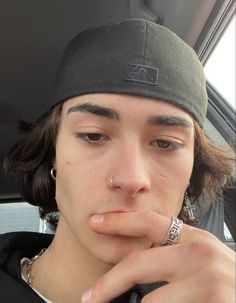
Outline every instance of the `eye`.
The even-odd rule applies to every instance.
[[[152,141],[151,140],[151,145],[155,147],[156,148],[163,150],[171,151],[176,150],[182,147],[182,144],[179,143],[166,140],[163,140],[157,139]]]
[[[76,136],[77,137],[91,144],[102,143],[100,142],[106,141],[108,140],[108,136],[104,134],[98,133],[77,133]]]

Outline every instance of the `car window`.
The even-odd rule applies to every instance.
[[[17,202],[15,203],[4,203],[0,204],[0,234],[5,232],[22,231],[27,231],[47,233],[51,233],[51,231],[47,224],[45,220],[40,219],[39,215],[39,211],[38,207],[30,205],[29,203],[23,202]]]
[[[40,222],[38,212],[38,208],[30,205],[31,204],[25,203],[5,203],[0,205],[0,233],[12,231],[21,231],[19,230],[28,231],[39,231],[40,229]]]
[[[214,86],[231,106],[235,109],[235,14],[231,21],[228,25],[225,31],[212,53],[205,65],[205,69],[206,77],[210,83]]]
[[[233,239],[233,237],[228,228],[225,222],[224,225],[224,233],[225,241],[224,241],[226,245],[235,251],[236,251],[236,244]]]

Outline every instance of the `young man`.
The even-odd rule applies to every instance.
[[[212,197],[230,175],[230,157],[207,140],[203,133],[202,128],[207,106],[207,95],[202,67],[193,50],[174,34],[163,27],[144,20],[129,20],[118,24],[112,24],[82,32],[69,44],[60,66],[49,111],[37,121],[23,140],[12,149],[5,166],[22,180],[25,199],[31,203],[40,206],[42,217],[58,209],[60,214],[55,236],[26,233],[13,233],[1,236],[0,282],[2,287],[0,293],[1,302],[89,302],[93,303],[120,302],[234,302],[235,265],[234,253],[212,235],[189,225],[196,221],[192,212],[190,200],[198,198],[205,189]],[[184,219],[185,224],[177,217]]]

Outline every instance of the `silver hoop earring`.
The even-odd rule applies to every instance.
[[[50,174],[53,180],[56,180],[56,168],[54,167],[50,170]]]
[[[187,222],[193,223],[197,223],[199,222],[194,213],[194,211],[196,208],[196,206],[192,204],[190,198],[189,198],[186,190],[184,197],[184,203],[183,210],[183,214],[186,219]]]

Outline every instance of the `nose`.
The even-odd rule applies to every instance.
[[[126,196],[132,198],[136,196],[139,193],[144,193],[149,191],[151,186],[151,178],[144,155],[136,148],[131,148],[128,150],[119,152],[116,156],[115,163],[112,164],[112,168],[109,173],[108,180],[108,184],[111,189],[122,192]]]

